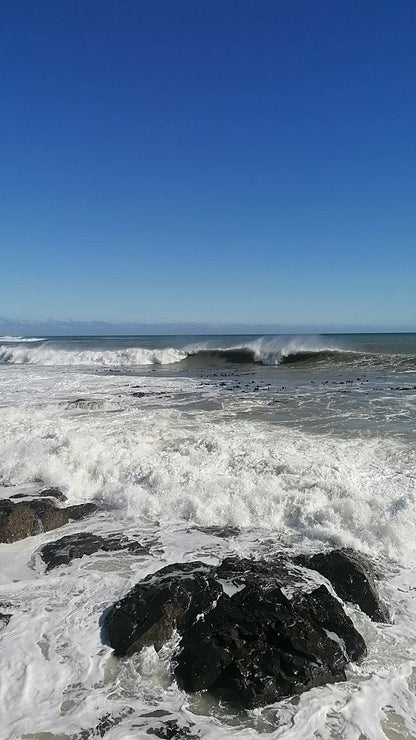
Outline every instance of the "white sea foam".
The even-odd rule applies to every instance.
[[[205,413],[169,406],[133,405],[131,397],[122,396],[130,390],[129,381],[70,375],[67,386],[73,396],[78,376],[78,397],[98,387],[118,403],[120,413],[74,413],[73,408],[51,403],[13,405],[0,409],[0,477],[14,486],[34,479],[62,487],[73,502],[98,496],[109,505],[124,508],[135,516],[153,519],[179,517],[203,524],[229,524],[254,527],[263,526],[287,537],[293,536],[355,547],[401,560],[415,559],[416,524],[415,485],[416,454],[413,449],[398,442],[381,439],[341,439],[272,426],[241,418],[224,419],[222,411]],[[65,396],[65,377],[57,385],[54,374],[44,381],[43,394],[49,384],[50,401]],[[197,382],[170,380],[171,393],[196,392]]]

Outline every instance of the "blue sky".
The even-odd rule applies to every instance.
[[[412,0],[220,0],[118,0],[2,1],[0,20],[2,86],[0,237],[2,281],[0,316],[28,319],[58,319],[154,322],[263,323],[285,325],[335,325],[416,326],[415,164],[416,98],[416,3]]]

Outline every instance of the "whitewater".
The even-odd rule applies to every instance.
[[[0,338],[0,496],[32,496],[42,488],[56,487],[68,497],[68,505],[94,501],[99,509],[91,518],[11,544],[0,544],[0,611],[12,614],[10,622],[1,628],[0,737],[30,740],[81,740],[108,714],[115,719],[103,735],[110,740],[148,737],[158,715],[192,727],[204,739],[230,738],[392,740],[416,737],[416,335],[334,335],[330,336],[224,337],[148,337]],[[214,564],[231,554],[247,557],[272,557],[276,552],[311,553],[340,546],[352,547],[371,556],[381,573],[380,590],[393,615],[391,624],[375,624],[351,603],[344,607],[367,642],[368,655],[360,665],[350,665],[346,682],[323,686],[261,709],[236,713],[203,694],[187,695],[177,686],[171,662],[176,636],[157,653],[152,647],[119,661],[102,639],[99,622],[105,610],[145,576],[170,563],[200,560]],[[82,531],[105,535],[121,533],[146,545],[146,553],[99,552],[47,573],[38,555],[41,545],[64,535]]]

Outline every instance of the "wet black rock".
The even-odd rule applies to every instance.
[[[340,549],[311,556],[300,556],[296,558],[295,562],[320,573],[329,580],[337,594],[342,600],[356,604],[375,622],[389,622],[389,616],[387,608],[381,601],[377,592],[374,569],[367,557],[350,549]]]
[[[61,508],[48,498],[37,500],[24,501],[16,503],[8,499],[0,501],[0,543],[10,543],[57,528],[66,524],[70,521],[77,521],[95,512],[98,508],[95,504],[89,503]]]
[[[38,497],[45,498],[50,498],[62,502],[66,502],[67,498],[60,489],[56,488],[49,488],[41,490],[35,493],[25,493],[21,492],[10,496],[10,499],[28,499],[33,500]]]
[[[67,498],[59,488],[53,487],[51,488],[43,489],[36,495],[43,498],[52,498],[61,502],[66,502]]]
[[[90,533],[81,532],[65,536],[55,541],[45,544],[40,550],[40,555],[47,566],[47,571],[62,565],[67,565],[73,560],[89,555],[99,551],[110,552],[124,550],[138,554],[148,553],[149,548],[144,546],[137,542],[131,542],[120,536],[108,537],[104,537]]]
[[[345,667],[350,660],[358,660],[367,652],[364,641],[336,598],[323,586],[309,590],[297,568],[282,557],[273,562],[228,558],[218,567],[197,563],[171,565],[140,582],[119,602],[110,609],[105,618],[107,637],[117,655],[129,655],[147,645],[154,645],[158,650],[176,628],[182,636],[175,659],[175,671],[179,684],[188,692],[207,690],[217,697],[243,707],[252,707],[275,701],[325,683],[343,680]]]
[[[213,525],[214,526],[200,526],[196,527],[197,530],[205,534],[211,535],[219,538],[228,539],[236,537],[239,535],[241,530],[239,528],[231,526],[226,526],[222,527]]]
[[[169,720],[169,721],[148,729],[147,734],[161,739],[162,740],[199,740],[201,734],[193,732],[193,725],[179,725],[176,720]]]
[[[147,577],[136,585],[126,596],[112,607],[106,617],[105,625],[109,642],[118,656],[129,655],[140,650],[146,646],[154,645],[158,650],[170,638],[175,628],[181,632],[186,631],[199,614],[205,613],[222,593],[222,587],[211,574],[209,566],[199,562],[170,565]]]
[[[8,625],[14,613],[8,613],[9,611],[14,609],[13,604],[9,602],[0,602],[0,629]]]
[[[71,740],[92,740],[92,738],[102,738],[112,729],[121,723],[125,718],[133,713],[133,708],[129,707],[124,707],[116,714],[109,713],[100,718],[100,719],[95,727],[86,729],[81,729],[81,731],[75,735],[71,735]]]
[[[12,616],[11,614],[0,613],[0,629],[3,627],[7,626]]]

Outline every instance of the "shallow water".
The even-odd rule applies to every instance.
[[[0,631],[1,653],[0,690],[1,731],[5,738],[57,739],[78,738],[111,713],[106,739],[146,737],[147,730],[166,718],[192,724],[203,738],[392,738],[416,738],[416,485],[416,335],[343,336],[339,337],[105,338],[67,338],[30,342],[0,339],[0,493],[4,497],[49,486],[59,486],[73,504],[93,500],[100,504],[100,513],[87,520],[10,545],[0,545],[0,602],[13,617]],[[394,616],[393,624],[375,625],[353,605],[345,607],[368,643],[368,658],[359,666],[351,666],[347,682],[319,688],[269,707],[237,715],[203,695],[188,697],[175,685],[170,660],[175,644],[118,661],[102,640],[99,623],[104,610],[144,576],[174,561],[202,560],[215,563],[228,554],[268,556],[285,548],[303,553],[341,545],[352,546],[375,557],[382,571],[381,590]],[[41,544],[76,531],[120,532],[149,545],[151,554],[99,553],[46,573],[37,552]],[[245,349],[245,357],[220,354],[217,349]],[[219,528],[230,525],[239,529],[233,536],[222,537]],[[156,710],[167,712],[163,719],[148,715]]]

